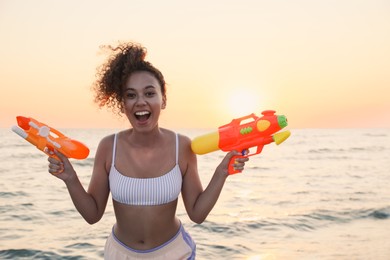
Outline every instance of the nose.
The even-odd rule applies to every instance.
[[[139,95],[136,101],[136,106],[141,106],[146,105],[146,100],[144,96],[140,95],[140,97]]]

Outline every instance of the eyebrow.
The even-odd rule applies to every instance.
[[[147,85],[149,86],[144,87],[144,90],[150,89],[153,88],[151,89],[156,89],[156,87],[152,85]],[[126,87],[128,88],[124,89],[124,91],[129,91],[130,90],[135,91],[135,88],[130,87]]]

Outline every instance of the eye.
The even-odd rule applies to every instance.
[[[136,97],[136,94],[132,92],[126,92],[125,95],[126,98],[131,99],[132,99]]]
[[[147,91],[145,94],[146,97],[152,97],[156,94],[155,91]]]

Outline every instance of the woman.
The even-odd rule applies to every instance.
[[[227,154],[217,168],[207,188],[203,190],[198,173],[196,156],[191,150],[189,138],[158,126],[158,122],[161,110],[165,109],[167,100],[165,81],[161,72],[150,63],[145,61],[146,49],[136,43],[120,44],[115,48],[110,47],[112,55],[99,71],[97,80],[95,84],[96,100],[100,106],[107,106],[126,115],[132,127],[131,128],[103,138],[97,148],[91,180],[87,192],[83,187],[68,159],[56,152],[60,160],[49,158],[49,172],[64,181],[75,206],[85,220],[91,224],[98,222],[104,213],[110,191],[112,195],[116,221],[105,247],[105,259],[131,259],[136,258],[171,259],[195,259],[195,244],[175,215],[178,197],[181,192],[187,214],[193,222],[202,223],[215,205],[228,174],[227,169],[230,158],[239,153],[234,151]],[[242,171],[247,158],[237,160],[234,166]]]

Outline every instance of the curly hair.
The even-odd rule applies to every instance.
[[[166,84],[162,73],[149,62],[144,60],[147,52],[146,48],[136,43],[121,43],[116,47],[109,45],[100,47],[111,51],[111,55],[105,63],[97,69],[96,78],[97,78],[93,86],[95,93],[95,101],[99,106],[100,108],[106,106],[119,114],[123,109],[123,93],[122,89],[130,75],[134,72],[139,71],[146,71],[152,73],[156,78],[160,85],[163,97],[166,98]]]

